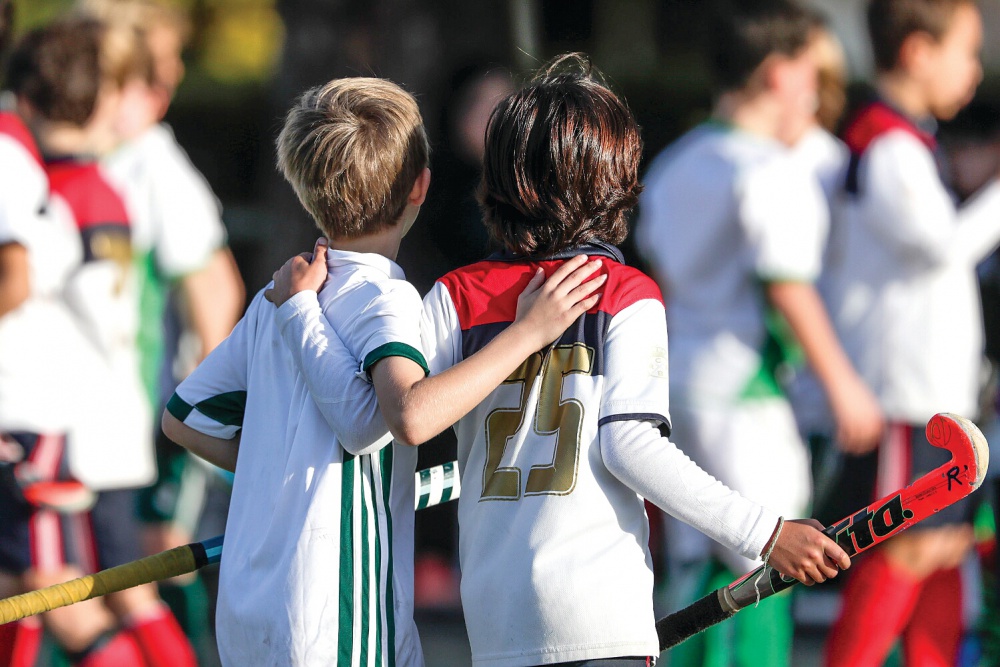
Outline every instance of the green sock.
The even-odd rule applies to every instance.
[[[790,664],[793,632],[794,628],[791,612],[791,592],[785,592],[762,600],[758,606],[745,608],[728,620],[713,626],[673,648],[666,655],[669,667],[786,667]],[[705,566],[703,584],[694,600],[731,583],[737,577],[719,562],[714,560]]]

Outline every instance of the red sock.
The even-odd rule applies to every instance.
[[[839,617],[831,629],[825,648],[825,667],[880,667],[889,653],[894,642],[909,618],[921,588],[921,582],[892,567],[880,551],[876,551],[865,558],[854,563],[848,573],[849,577],[842,595],[842,607]]]
[[[193,649],[170,610],[164,605],[158,612],[141,620],[129,628],[130,632],[136,640],[149,667],[196,667],[197,663]]]
[[[76,667],[142,667],[146,664],[143,659],[143,655],[134,639],[128,632],[120,631],[111,636],[107,641],[99,640],[101,644],[89,650],[83,658],[76,662]]]
[[[43,629],[39,619],[31,617],[17,622],[0,625],[0,667],[34,667],[40,647]]]
[[[908,624],[903,631],[904,649],[907,667],[950,667],[956,664],[962,635],[962,583],[960,571],[955,569],[939,570],[924,580],[921,592]]]

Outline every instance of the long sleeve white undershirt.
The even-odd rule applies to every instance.
[[[758,560],[778,521],[778,514],[745,498],[711,476],[684,454],[677,446],[661,435],[653,421],[614,421],[601,426],[601,452],[604,463],[614,476],[644,498],[728,548],[751,560]]]

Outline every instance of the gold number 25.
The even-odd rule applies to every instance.
[[[564,378],[571,373],[592,374],[594,350],[581,343],[554,347],[545,357],[539,352],[531,356],[505,380],[504,384],[521,384],[520,402],[516,408],[497,408],[488,415],[485,423],[488,452],[483,474],[482,500],[518,500],[521,496],[521,469],[515,466],[500,466],[508,444],[524,425],[526,403],[537,378],[541,378],[539,397],[531,428],[538,435],[557,435],[551,464],[531,466],[522,495],[565,495],[572,492],[576,481],[584,407],[580,401],[572,398],[561,399]]]

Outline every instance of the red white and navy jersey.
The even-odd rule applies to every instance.
[[[867,383],[874,389],[889,419],[921,424],[940,411],[976,414],[978,375],[983,347],[981,313],[975,268],[1000,242],[1000,185],[992,183],[958,209],[939,174],[934,136],[888,104],[878,100],[861,109],[847,124],[843,137],[852,154],[846,186],[849,195],[835,213],[824,269],[819,285],[844,348]]]
[[[0,317],[0,430],[53,434],[65,432],[71,422],[71,410],[76,395],[62,377],[73,362],[72,318],[61,297],[67,278],[79,263],[80,254],[75,227],[64,220],[48,214],[49,185],[39,151],[28,129],[16,115],[0,112],[0,245],[19,244],[27,253],[30,291],[28,297],[18,308]]]
[[[81,350],[72,370],[80,387],[80,403],[85,406],[81,417],[74,426],[70,447],[71,469],[81,480],[98,489],[146,485],[156,478],[151,446],[152,418],[141,387],[136,346],[138,315],[135,305],[135,275],[133,270],[129,220],[121,196],[107,183],[96,161],[71,159],[49,161],[47,169],[52,195],[52,214],[70,222],[77,230],[81,262],[69,277],[64,289],[64,296],[89,344]]]
[[[571,661],[602,657],[658,654],[651,609],[652,574],[647,552],[648,529],[642,498],[611,474],[602,460],[600,425],[615,421],[650,420],[669,430],[666,318],[659,289],[649,277],[624,265],[617,249],[593,244],[574,251],[605,258],[601,271],[608,275],[601,301],[549,347],[536,353],[456,425],[463,490],[459,507],[463,605],[475,664],[499,667]],[[424,299],[423,341],[432,372],[440,372],[476,352],[514,320],[518,298],[539,265],[549,274],[570,254],[541,261],[496,257],[454,271],[442,277]]]

